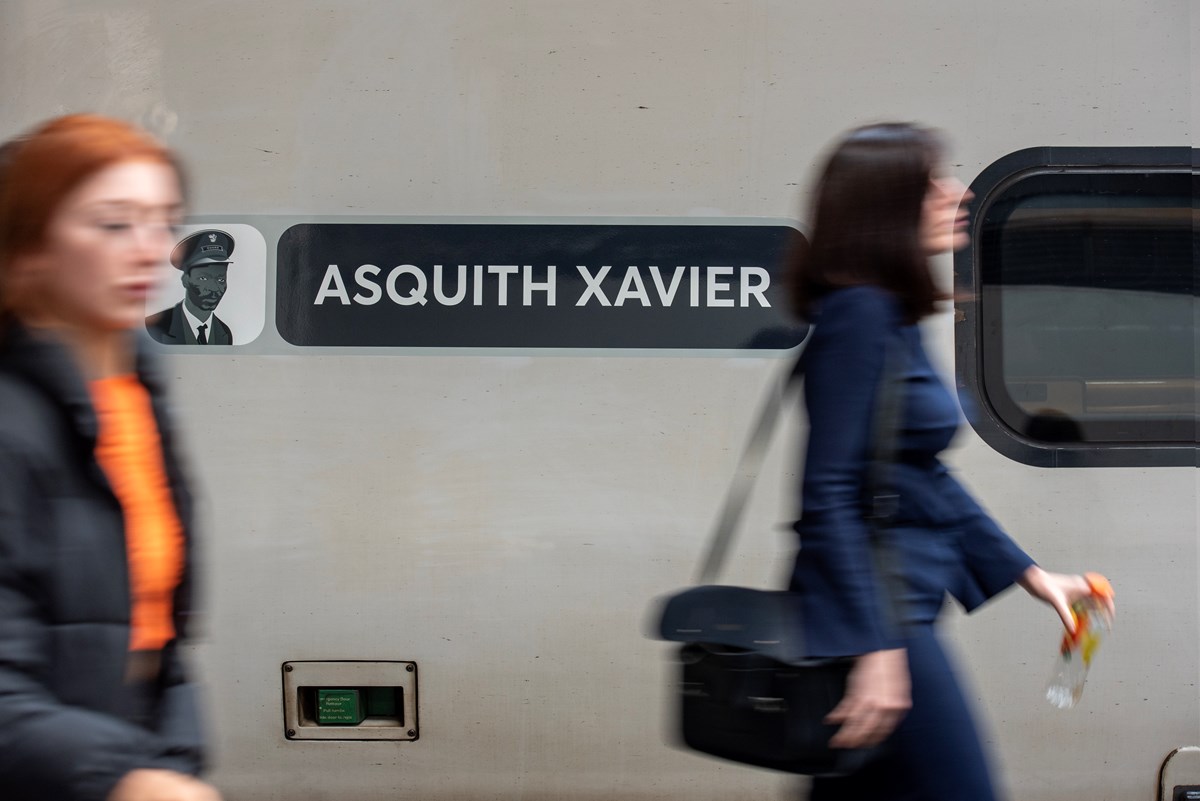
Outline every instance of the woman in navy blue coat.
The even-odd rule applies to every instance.
[[[854,129],[835,147],[817,187],[811,244],[796,257],[791,278],[796,309],[816,327],[806,351],[805,391],[810,427],[802,492],[802,518],[796,525],[801,543],[791,587],[801,595],[809,652],[815,656],[859,655],[842,702],[830,717],[840,728],[832,743],[842,748],[887,742],[884,755],[854,776],[813,780],[812,800],[990,801],[997,797],[968,705],[932,626],[949,591],[969,612],[1014,583],[1054,607],[1069,630],[1074,626],[1069,606],[1089,593],[1083,576],[1046,573],[996,525],[938,460],[959,426],[959,407],[928,361],[916,323],[948,297],[935,287],[927,259],[967,244],[966,213],[960,206],[966,187],[942,172],[942,143],[934,132],[907,124],[883,124]],[[872,428],[887,352],[898,353],[901,407],[896,458],[888,479],[899,495],[899,509],[886,534],[901,587],[899,613],[894,609],[874,563],[864,511],[864,481],[872,445]]]

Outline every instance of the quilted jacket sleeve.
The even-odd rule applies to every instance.
[[[38,579],[45,574],[50,555],[44,545],[45,505],[40,503],[28,460],[9,446],[0,443],[0,786],[4,800],[103,801],[121,776],[139,767],[179,768],[165,738],[108,715],[61,703],[44,682],[51,669],[51,631],[46,619],[46,588]]]

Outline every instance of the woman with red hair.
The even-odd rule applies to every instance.
[[[174,156],[151,136],[127,124],[95,115],[72,115],[50,121],[0,150],[0,473],[0,792],[7,801],[215,801],[220,795],[195,777],[203,762],[195,696],[177,653],[190,609],[190,504],[164,408],[163,383],[134,334],[144,326],[145,300],[170,249],[183,204],[182,175]]]

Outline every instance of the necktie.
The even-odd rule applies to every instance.
[[[208,343],[206,332],[207,324],[201,324],[198,326],[197,337],[197,343],[201,345],[207,345]]]

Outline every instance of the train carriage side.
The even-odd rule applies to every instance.
[[[988,509],[1047,569],[1099,569],[1115,582],[1121,612],[1077,709],[1061,713],[1042,698],[1058,635],[1052,614],[1015,592],[967,618],[951,608],[945,620],[1011,797],[1036,801],[1153,801],[1200,779],[1193,747],[1200,745],[1200,495],[1196,469],[1195,100],[1200,11],[1187,0],[1007,1],[743,0],[428,2],[413,0],[79,4],[8,0],[0,6],[0,137],[64,110],[95,110],[138,119],[164,134],[191,165],[194,222],[239,232],[246,273],[231,269],[229,298],[259,331],[227,348],[164,350],[203,502],[206,632],[190,653],[206,685],[216,784],[236,800],[417,798],[423,801],[652,801],[790,797],[797,780],[704,759],[668,745],[672,666],[666,646],[644,636],[653,598],[688,583],[760,399],[789,363],[787,343],[750,348],[707,340],[761,307],[753,295],[698,285],[696,303],[717,300],[681,346],[674,316],[649,308],[643,329],[624,326],[615,299],[641,304],[617,252],[605,298],[534,320],[546,338],[525,341],[504,316],[525,301],[546,305],[548,278],[501,259],[500,242],[525,247],[531,226],[556,226],[565,254],[596,245],[588,231],[632,226],[672,254],[703,243],[701,228],[802,230],[801,195],[826,143],[849,125],[893,117],[940,125],[955,141],[952,170],[977,192],[974,248],[934,266],[961,300],[923,327],[932,358],[975,408],[948,458]],[[769,450],[728,581],[777,584],[788,564],[804,421],[790,418]],[[508,281],[510,305],[481,312],[467,291],[443,330],[410,325],[418,310],[415,267],[457,265],[455,247],[501,270],[479,280]],[[363,740],[320,735],[319,715],[356,715],[337,690],[378,684],[405,690],[371,702],[378,732]],[[673,275],[648,271],[643,275],[646,297],[663,299]],[[324,248],[344,247],[336,280]],[[359,258],[369,244],[390,260]],[[691,300],[683,271],[676,299]]]

